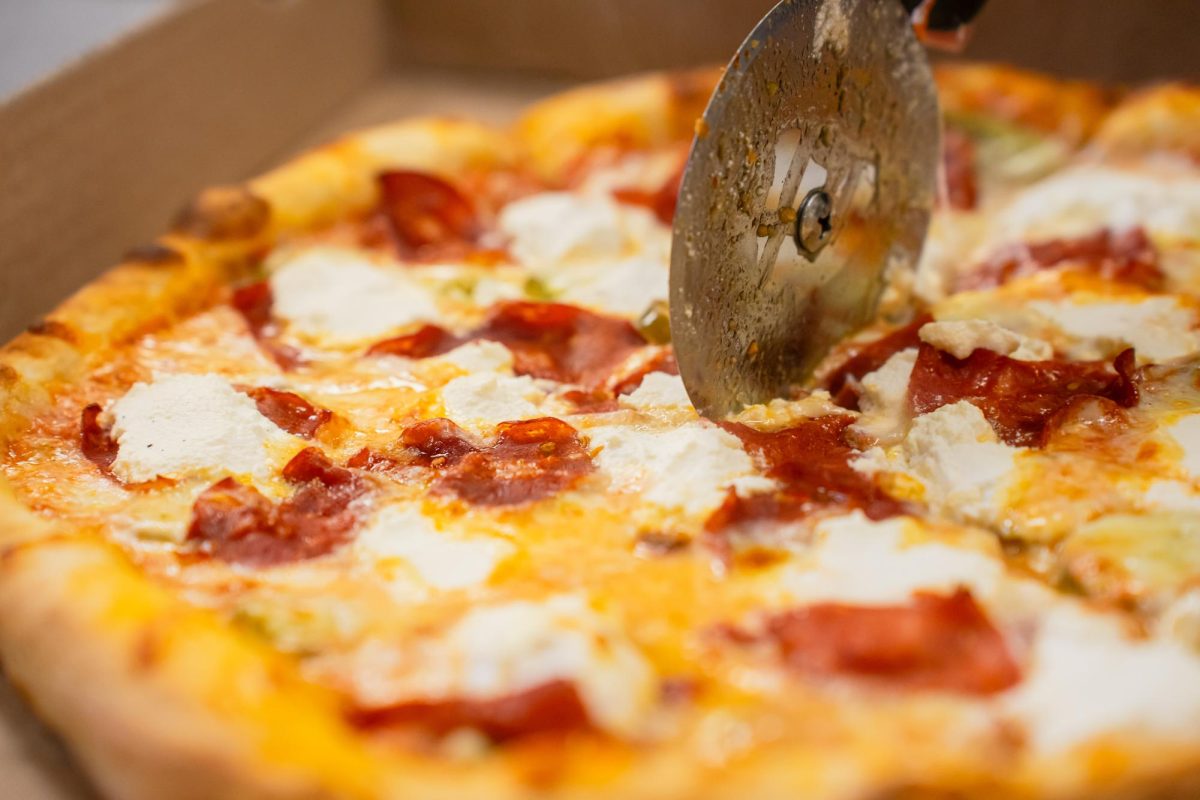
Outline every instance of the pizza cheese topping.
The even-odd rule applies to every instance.
[[[214,375],[171,375],[146,383],[137,384],[110,406],[105,416],[111,418],[111,437],[117,444],[117,455],[110,465],[114,475],[126,483],[142,483],[160,477],[176,479],[193,476],[243,474],[266,477],[272,463],[296,451],[293,440],[260,412],[257,402]]]

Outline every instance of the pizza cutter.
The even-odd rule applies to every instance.
[[[718,417],[795,391],[835,343],[873,318],[889,272],[913,267],[921,251],[934,201],[939,148],[938,106],[930,66],[912,26],[926,19],[932,4],[883,0],[782,0],[750,33],[728,66],[700,121],[681,185],[674,224],[670,282],[670,329],[682,377],[694,406],[706,416]]]

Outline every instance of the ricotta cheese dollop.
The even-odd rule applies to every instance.
[[[150,383],[137,383],[107,410],[112,420],[111,434],[120,447],[112,468],[113,474],[127,483],[145,482],[161,476],[176,479],[244,474],[265,478],[272,461],[272,447],[285,448],[292,439],[259,412],[253,399],[233,388],[226,380],[212,375],[172,375],[157,378]]]

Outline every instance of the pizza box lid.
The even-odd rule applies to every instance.
[[[651,69],[723,62],[774,0],[437,0],[286,0],[182,0],[146,16],[145,23],[0,104],[0,339],[9,338],[114,262],[130,247],[153,239],[188,198],[204,186],[246,178],[298,151],[357,127],[415,114],[451,112],[504,124],[529,102],[580,80]],[[1138,81],[1156,77],[1200,77],[1200,51],[1191,45],[1200,12],[1195,0],[1155,0],[1150,3],[1096,3],[1092,0],[994,0],[981,17],[967,55],[1093,79]],[[75,800],[96,797],[57,739],[36,722],[17,691],[0,680],[0,796],[31,800]]]

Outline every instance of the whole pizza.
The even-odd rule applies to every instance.
[[[112,798],[1144,798],[1200,797],[1200,87],[1180,85],[1114,90],[997,67],[962,65],[937,73],[945,120],[941,200],[919,268],[893,276],[877,321],[834,350],[807,390],[712,421],[692,409],[674,363],[665,301],[674,198],[695,124],[718,73],[662,75],[580,89],[539,103],[509,131],[444,119],[414,119],[348,136],[249,182],[204,191],[160,240],[138,249],[0,351],[0,641],[5,672]]]

